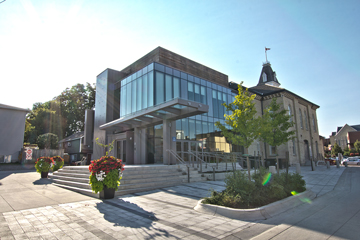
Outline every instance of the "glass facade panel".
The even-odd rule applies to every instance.
[[[142,109],[142,98],[143,94],[141,94],[142,92],[142,77],[140,77],[136,80],[137,90],[136,94],[137,96],[136,111],[138,111]]]
[[[172,77],[170,75],[166,75],[165,78],[166,89],[165,96],[165,101],[169,101],[169,100],[173,99],[173,93],[172,95],[173,88]]]
[[[182,130],[184,134],[184,139],[189,139],[189,131],[188,120],[189,119],[185,118],[183,119],[182,120]]]
[[[142,107],[143,109],[149,107],[147,106],[148,100],[148,95],[147,97],[148,89],[148,78],[147,74],[145,75],[143,75],[142,80]]]
[[[217,101],[217,92],[214,90],[212,90],[212,97],[213,113],[214,117],[218,117],[219,111]]]
[[[196,84],[194,84],[194,88],[195,98],[193,99],[197,102],[200,102],[200,85]]]
[[[131,107],[132,105],[131,110],[132,113],[136,111],[136,94],[137,96],[136,92],[137,90],[136,85],[136,81],[132,81],[131,84],[132,100]]]
[[[196,140],[202,139],[200,138],[203,136],[201,136],[203,132],[202,131],[202,122],[197,120],[196,121],[196,132],[195,130],[196,134]]]
[[[188,99],[188,94],[187,85],[187,81],[182,79],[181,80],[181,98],[186,99]]]
[[[223,118],[224,116],[224,106],[222,106],[222,93],[218,91],[217,93],[218,97],[218,101],[216,102],[218,102],[218,106],[219,110],[218,118]]]
[[[203,86],[201,86],[201,98],[200,102],[204,104],[206,104],[206,88]]]
[[[189,119],[189,134],[190,140],[195,140],[195,120],[193,119]]]
[[[173,97],[175,98],[179,98],[180,96],[180,79],[176,77],[173,77],[173,91],[174,95]]]
[[[153,77],[153,73],[152,71],[147,74],[148,80],[148,107],[150,107],[154,105],[154,84]]]
[[[194,84],[190,82],[188,82],[188,100],[192,100],[193,102],[194,98]]]
[[[157,105],[164,102],[164,74],[160,72],[155,72],[155,83],[156,87],[155,92],[155,105]]]

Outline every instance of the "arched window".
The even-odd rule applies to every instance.
[[[305,125],[307,131],[308,129],[308,121],[306,111],[305,109],[304,113]]]
[[[299,109],[299,113],[300,123],[301,129],[303,129],[303,124],[302,113],[301,109]]]
[[[288,107],[288,113],[290,117],[290,122],[292,122],[293,121],[292,116],[291,106],[289,104]]]

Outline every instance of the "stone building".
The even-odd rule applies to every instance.
[[[224,124],[224,114],[230,114],[222,104],[232,102],[237,94],[237,83],[229,82],[228,76],[210,68],[165,49],[158,47],[121,71],[107,69],[97,76],[95,111],[93,125],[93,139],[85,137],[84,144],[88,145],[97,138],[100,142],[107,143],[114,141],[114,149],[111,154],[122,159],[128,164],[176,164],[176,159],[170,152],[182,152],[180,158],[187,159],[186,152],[191,151],[195,153],[206,152],[243,152],[243,147],[229,144],[214,124],[217,120]],[[303,163],[312,156],[323,153],[320,145],[316,114],[317,105],[281,87],[269,63],[265,63],[262,69],[258,85],[248,90],[257,95],[255,100],[259,115],[275,96],[293,118],[295,123],[296,139],[275,149],[260,142],[255,142],[251,147],[249,153],[256,152],[262,153],[265,158],[273,158],[276,151],[282,158],[289,150],[291,163]],[[98,146],[94,145],[92,159],[97,159],[103,154],[103,150]]]

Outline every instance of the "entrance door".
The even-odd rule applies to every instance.
[[[177,140],[176,147],[177,154],[185,161],[189,161],[191,157],[194,158],[194,157],[189,154],[189,150],[190,151],[195,154],[199,157],[201,157],[203,152],[203,142],[199,141],[178,140]]]
[[[116,155],[117,153],[117,158],[122,160],[125,164],[126,160],[126,140],[118,140],[117,143],[117,149],[116,147],[117,152]]]

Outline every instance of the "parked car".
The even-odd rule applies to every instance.
[[[342,163],[343,165],[346,161],[348,165],[360,165],[360,158],[358,157],[350,157],[348,158],[343,160]]]

